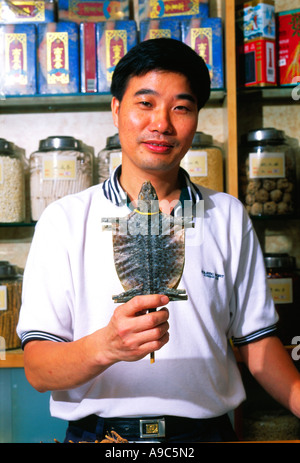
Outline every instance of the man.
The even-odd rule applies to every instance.
[[[23,302],[18,329],[23,342],[25,369],[28,380],[39,391],[52,390],[51,414],[70,422],[66,438],[75,441],[102,439],[105,434],[114,430],[129,441],[190,442],[233,440],[234,436],[227,414],[244,400],[245,394],[230,342],[232,337],[252,373],[274,397],[300,417],[300,380],[299,375],[275,334],[277,317],[267,285],[262,254],[250,221],[241,203],[235,198],[194,185],[178,165],[190,146],[197,126],[198,112],[208,99],[210,90],[209,74],[203,60],[190,48],[178,41],[169,39],[156,39],[143,42],[127,53],[114,70],[112,85],[112,112],[114,123],[118,129],[122,150],[122,164],[103,185],[98,185],[78,194],[63,198],[48,207],[37,225],[24,276]],[[154,294],[136,297],[116,307],[111,296],[123,291],[115,269],[111,231],[102,231],[101,219],[105,217],[125,217],[136,204],[141,185],[148,180],[154,185],[163,212],[177,216],[184,207],[184,199],[192,200],[194,211],[204,201],[204,215],[196,213],[194,229],[188,231],[185,253],[185,265],[180,285],[187,293],[188,301],[170,302],[167,296]],[[148,355],[155,351],[156,363],[150,364]]]

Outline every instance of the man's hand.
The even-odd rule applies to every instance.
[[[136,361],[157,350],[167,343],[169,338],[168,331],[169,326],[168,321],[169,313],[165,307],[155,312],[147,313],[151,309],[158,309],[169,302],[168,296],[159,295],[149,295],[145,296],[138,296],[116,308],[108,325],[82,338],[72,342],[31,341],[24,347],[24,365],[27,378],[33,387],[42,392],[49,390],[63,390],[75,388],[85,383],[101,373],[118,361]]]
[[[168,310],[164,307],[159,310],[148,313],[149,309],[156,309],[168,303],[169,301],[168,297],[163,295],[147,295],[145,296],[137,296],[116,308],[112,317],[108,325],[104,330],[104,334],[106,341],[106,352],[107,362],[112,364],[118,361],[136,361],[157,350],[164,346],[169,341],[169,326],[168,322],[169,314]]]

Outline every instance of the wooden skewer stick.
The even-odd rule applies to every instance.
[[[156,353],[152,352],[150,354],[150,362],[151,364],[155,363],[155,354]],[[156,311],[156,309],[149,309],[148,312],[149,313]]]

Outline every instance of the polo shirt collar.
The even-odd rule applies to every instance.
[[[121,173],[121,165],[119,165],[111,174],[109,178],[103,182],[102,187],[104,195],[107,199],[111,201],[114,205],[119,206],[129,205],[130,201],[126,192],[124,191],[119,182],[119,178]],[[198,201],[202,200],[202,195],[198,186],[191,181],[189,175],[184,169],[180,167],[179,173],[180,179],[181,177],[182,188],[178,207],[181,209],[185,201],[191,201],[194,206]],[[177,206],[174,209],[174,214],[176,215]]]

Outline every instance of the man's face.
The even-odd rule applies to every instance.
[[[112,101],[112,111],[114,123],[118,129],[122,150],[122,164],[131,170],[133,174],[137,174],[139,170],[150,172],[162,172],[169,171],[178,167],[182,158],[190,147],[197,126],[198,114],[196,97],[192,92],[186,77],[181,74],[170,72],[152,71],[142,76],[137,76],[130,79],[121,103],[114,97]]]

